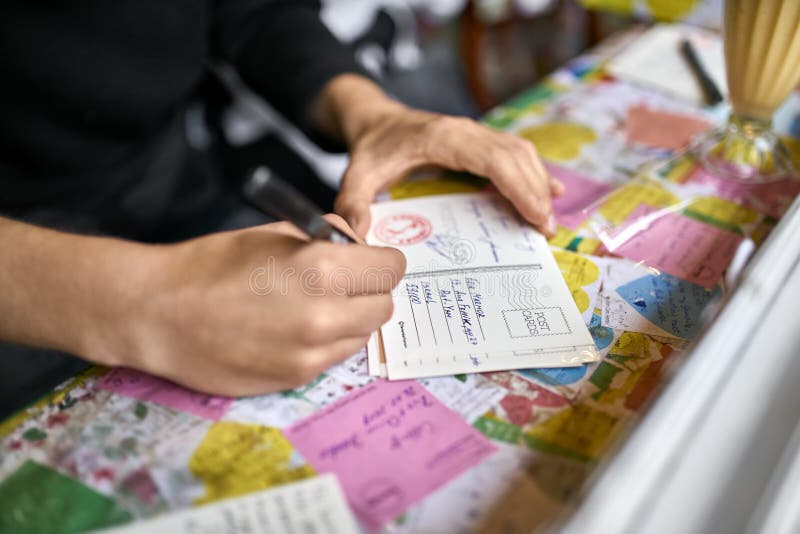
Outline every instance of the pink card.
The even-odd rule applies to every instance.
[[[642,105],[636,105],[629,108],[626,126],[626,134],[628,141],[642,144],[647,146],[672,150],[680,149],[688,144],[692,137],[707,130],[711,126],[708,122],[696,117],[655,110]]]
[[[720,229],[674,212],[663,212],[643,226],[641,230],[632,233],[631,237],[610,250],[613,254],[637,261],[662,270],[667,273],[707,288],[712,288],[719,280],[731,261],[743,237],[738,234]],[[627,234],[631,225],[645,222],[641,218],[658,211],[650,206],[640,206],[630,215],[629,222],[616,235]]]
[[[454,412],[441,403],[416,381],[391,382],[376,380],[288,428],[284,433],[315,470],[321,473],[335,473],[354,511],[368,528],[377,528],[400,515],[412,505],[467,469],[477,464],[496,450],[495,446]]]
[[[553,177],[563,182],[566,188],[565,192],[562,196],[553,198],[552,205],[558,223],[574,231],[586,218],[583,209],[588,207],[598,199],[607,194],[614,189],[613,185],[596,181],[570,169],[551,164],[545,163],[546,167]]]
[[[786,179],[768,183],[758,184],[750,184],[718,177],[706,171],[703,167],[698,165],[687,178],[687,183],[707,184],[713,187],[717,196],[745,206],[775,218],[780,218],[800,191],[800,180],[792,179]]]
[[[218,420],[225,414],[234,399],[227,397],[220,397],[192,391],[174,383],[151,375],[127,368],[113,368],[97,382],[100,388],[140,400],[152,402],[190,413],[209,420]]]

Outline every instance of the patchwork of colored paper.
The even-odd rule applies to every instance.
[[[677,213],[665,211],[652,215],[645,215],[643,209],[632,213],[630,225],[638,225],[643,227],[634,232],[627,231],[632,226],[625,226],[616,235],[627,237],[615,246],[606,245],[610,251],[619,256],[638,261],[707,288],[713,287],[719,280],[734,256],[739,245],[744,240],[742,236],[695,220]]]
[[[611,184],[599,182],[567,168],[547,163],[545,166],[553,177],[561,181],[565,186],[565,191],[562,196],[553,198],[552,205],[558,223],[574,231],[587,217],[583,210],[591,205],[597,200],[610,192],[614,188]]]
[[[356,514],[369,526],[374,528],[389,521],[404,512],[407,508],[462,472],[480,462],[495,450],[495,446],[454,412],[447,408],[415,381],[388,382],[379,379],[287,429],[286,435],[316,470],[323,473],[332,472],[336,474]]]

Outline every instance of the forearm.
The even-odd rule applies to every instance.
[[[0,255],[0,340],[61,350],[75,354],[95,362],[112,365],[123,363],[124,350],[109,350],[125,340],[115,339],[119,334],[114,326],[135,310],[142,294],[154,247],[106,238],[82,236],[54,231],[0,217],[0,245],[4,253]]]
[[[404,105],[391,98],[373,81],[363,76],[347,73],[333,78],[324,88],[316,100],[312,109],[312,120],[316,128],[323,133],[345,143],[351,149],[365,131],[389,115],[406,109]]]

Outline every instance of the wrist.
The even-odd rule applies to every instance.
[[[353,74],[343,74],[330,81],[326,86],[317,104],[315,115],[318,123],[323,130],[340,138],[352,148],[364,134],[378,124],[399,113],[408,111],[404,105],[388,96],[377,84],[365,77]]]
[[[109,239],[104,243],[98,243],[95,250],[87,251],[95,264],[86,271],[86,285],[89,295],[87,299],[79,300],[83,309],[75,311],[79,321],[73,341],[75,347],[74,352],[95,363],[110,366],[122,366],[145,368],[146,353],[142,349],[142,340],[147,332],[149,302],[154,296],[154,280],[162,262],[163,247]]]

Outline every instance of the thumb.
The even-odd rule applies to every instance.
[[[370,220],[370,206],[374,197],[374,191],[364,188],[362,183],[358,188],[359,183],[345,176],[342,187],[336,199],[334,208],[335,212],[344,218],[359,237],[364,238],[369,230]]]

